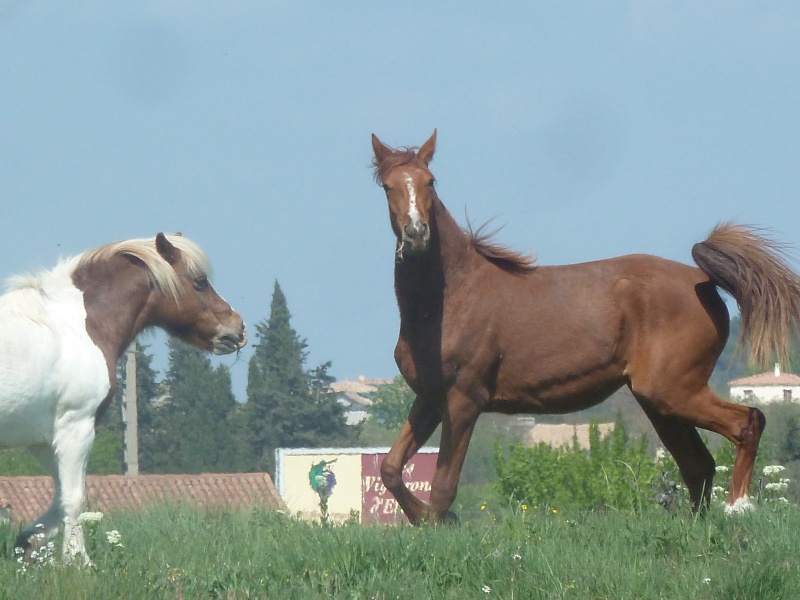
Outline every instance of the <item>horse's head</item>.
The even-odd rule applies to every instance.
[[[415,153],[412,149],[402,150],[395,150],[386,146],[373,134],[372,141],[374,154],[375,178],[385,191],[388,202],[391,224],[398,241],[397,254],[399,260],[409,253],[418,253],[427,249],[431,233],[430,218],[436,195],[434,187],[435,179],[428,166],[435,152],[436,129],[430,137]]]
[[[232,309],[228,303],[218,295],[208,280],[207,273],[188,257],[186,251],[180,249],[182,237],[173,238],[174,244],[160,232],[156,237],[156,249],[161,256],[175,271],[176,292],[172,295],[161,290],[154,290],[151,299],[158,324],[171,334],[193,345],[219,355],[231,353],[244,347],[247,341],[244,324],[240,315]]]

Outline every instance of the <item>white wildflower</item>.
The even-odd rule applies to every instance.
[[[522,559],[521,555],[517,553],[516,553],[512,556],[513,560],[518,561]]]
[[[702,580],[702,583],[708,585],[711,583],[711,579],[707,577]]]
[[[764,476],[769,476],[778,474],[785,470],[785,467],[780,465],[773,465],[764,467],[763,472]]]
[[[717,468],[715,469],[717,473],[725,473],[729,471],[730,470],[728,466],[720,465],[715,467]]]
[[[80,515],[78,519],[78,523],[93,523],[101,521],[104,517],[104,513],[97,511],[99,512],[85,512]]]
[[[485,594],[490,594],[491,592],[491,588],[487,585],[483,585],[481,589]]]
[[[117,530],[106,531],[106,537],[109,544],[114,545],[121,545],[121,533]]]
[[[788,484],[782,481],[779,482],[767,483],[764,489],[771,491],[784,491],[788,488]]]

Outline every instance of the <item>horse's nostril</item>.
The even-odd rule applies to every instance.
[[[412,239],[421,238],[425,238],[428,234],[428,224],[424,222],[408,223],[404,229],[407,236]]]

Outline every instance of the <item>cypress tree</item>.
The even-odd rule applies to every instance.
[[[348,444],[354,442],[357,431],[347,426],[342,407],[334,399],[329,386],[335,379],[328,374],[329,362],[307,372],[304,368],[307,357],[307,344],[291,326],[286,298],[276,280],[271,303],[269,320],[257,324],[255,351],[249,363],[246,414],[252,469],[265,470],[274,475],[274,449],[280,447],[317,447],[336,444]]]
[[[223,365],[213,368],[207,354],[172,337],[169,341],[169,367],[165,381],[167,393],[152,410],[148,417],[147,471],[155,473],[184,473],[223,472],[235,470],[237,466],[237,447],[230,426],[230,420],[236,409],[236,402],[231,389],[231,379],[228,369]]]

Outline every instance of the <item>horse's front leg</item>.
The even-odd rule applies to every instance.
[[[85,506],[85,478],[88,459],[95,435],[93,417],[57,425],[57,431],[54,442],[58,464],[61,503],[64,523],[63,557],[66,562],[70,562],[80,554],[84,564],[89,564],[90,560],[86,550],[80,518]]]
[[[415,496],[406,486],[402,479],[403,468],[419,449],[431,436],[441,421],[441,414],[433,404],[418,394],[413,403],[406,421],[403,425],[392,447],[381,464],[381,475],[384,485],[393,495],[411,523],[416,525],[429,513],[427,504]]]
[[[449,510],[456,496],[461,472],[472,434],[480,412],[475,402],[455,388],[449,392],[444,414],[442,416],[442,434],[436,469],[432,480],[429,511],[430,519],[435,522],[454,520],[455,516]]]

